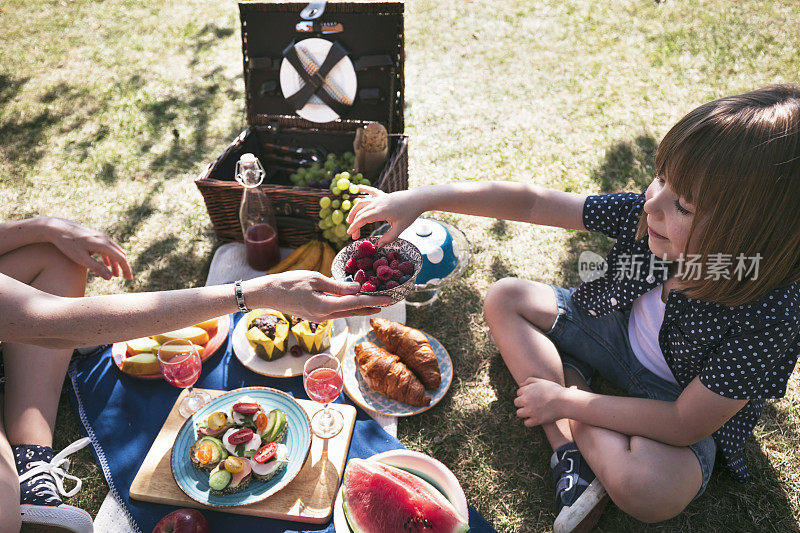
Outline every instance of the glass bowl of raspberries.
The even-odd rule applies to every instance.
[[[361,284],[360,294],[389,296],[395,304],[403,299],[414,287],[415,280],[422,266],[422,255],[418,248],[410,242],[399,238],[381,248],[376,247],[380,237],[378,236],[352,242],[338,253],[332,262],[332,275],[336,280],[354,281]]]

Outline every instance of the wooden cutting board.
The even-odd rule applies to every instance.
[[[344,427],[338,435],[326,441],[312,435],[310,453],[304,465],[290,484],[265,500],[251,505],[223,509],[207,507],[191,499],[179,488],[172,475],[170,460],[172,445],[185,420],[178,412],[178,405],[186,393],[185,389],[178,398],[140,468],[130,488],[130,497],[137,500],[241,514],[319,524],[329,521],[332,515],[332,508],[341,479],[354,427],[356,410],[353,406],[341,404],[330,404],[331,408],[340,411],[344,418]],[[323,407],[319,403],[301,399],[295,399],[310,417]],[[213,398],[226,392],[196,388],[205,391]]]

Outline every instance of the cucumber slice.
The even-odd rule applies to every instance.
[[[276,420],[277,422],[276,410],[268,412],[267,419],[267,424],[261,436],[265,438],[270,435],[273,430],[275,426]]]
[[[232,474],[225,470],[218,470],[211,474],[209,480],[209,485],[212,489],[217,490],[222,490],[226,488],[230,483],[232,479]]]
[[[271,410],[270,415],[275,414],[276,421],[274,426],[268,435],[265,436],[266,442],[271,442],[277,439],[278,436],[282,433],[286,426],[287,422],[286,414],[278,409],[276,409],[272,411]]]

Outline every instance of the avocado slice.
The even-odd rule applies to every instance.
[[[275,420],[274,424],[269,432],[265,433],[264,440],[268,443],[276,440],[283,432],[287,424],[287,419],[285,413],[278,409],[274,409],[269,414],[270,418],[274,415]]]
[[[209,443],[213,445],[217,452],[212,452],[212,461],[217,462],[223,460],[227,458],[229,454],[227,450],[224,446],[221,440],[214,437],[205,436],[199,440],[198,447],[205,443]]]

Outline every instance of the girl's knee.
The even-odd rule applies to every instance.
[[[492,284],[487,292],[483,306],[485,316],[501,312],[507,313],[509,308],[513,303],[515,294],[519,291],[518,286],[519,279],[515,278],[503,278]]]
[[[611,499],[621,510],[640,521],[647,523],[657,523],[673,518],[682,512],[691,500],[672,487],[666,487],[663,479],[654,472],[648,471],[645,464],[640,468],[632,464],[629,468],[621,469],[606,475],[602,482]]]
[[[31,285],[56,295],[71,297],[84,296],[87,276],[87,267],[77,263],[63,253],[56,246],[49,243],[37,243],[25,248],[30,250],[29,260],[39,266],[40,270]]]

